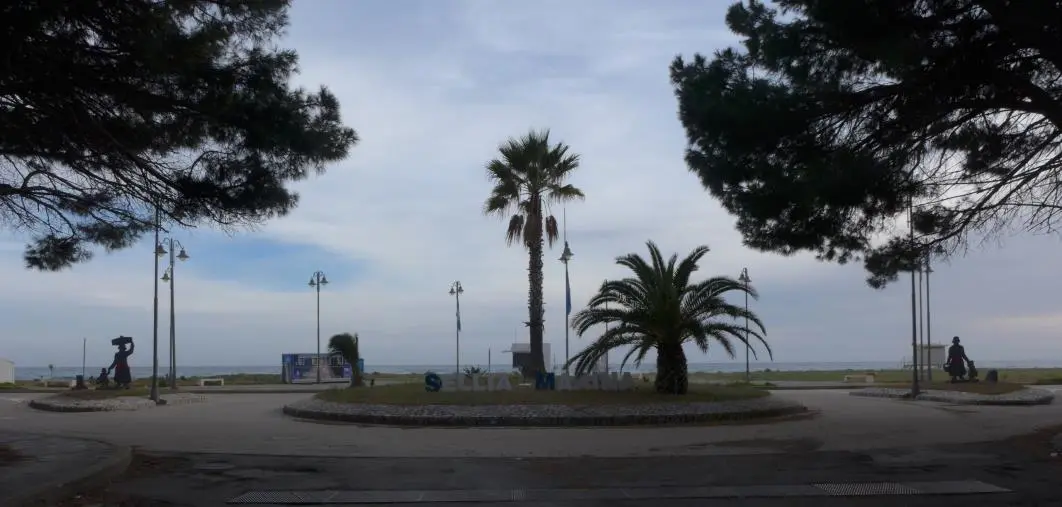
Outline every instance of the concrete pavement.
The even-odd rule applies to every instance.
[[[50,505],[84,488],[98,487],[123,473],[130,461],[130,448],[89,440],[18,433],[0,430],[0,444],[14,450],[21,458],[9,463],[0,463],[0,506],[9,507],[44,503]]]
[[[1042,426],[1062,424],[1062,403],[1033,407],[957,406],[933,403],[851,397],[843,390],[778,391],[775,396],[801,403],[820,414],[814,417],[775,423],[701,427],[516,429],[498,428],[448,428],[410,429],[313,423],[291,419],[280,413],[281,407],[310,394],[241,394],[209,395],[206,403],[126,413],[59,414],[34,411],[25,402],[37,394],[0,394],[0,426],[7,429],[93,438],[155,451],[314,456],[405,457],[564,457],[707,456],[780,453],[794,450],[855,451],[997,440],[1030,432]]]
[[[128,477],[104,491],[85,492],[79,505],[165,505],[171,507],[219,507],[228,502],[261,505],[299,505],[327,498],[332,502],[373,503],[399,506],[432,504],[533,507],[605,507],[701,506],[776,506],[813,505],[817,507],[850,506],[984,506],[1051,505],[1057,498],[1057,464],[1045,463],[1013,449],[1013,445],[969,444],[920,449],[917,453],[897,453],[892,451],[791,453],[786,455],[657,457],[636,459],[612,458],[326,458],[180,454],[138,457]],[[881,496],[862,496],[876,489]]]

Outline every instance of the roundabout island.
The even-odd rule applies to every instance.
[[[625,387],[601,388],[594,385],[577,387],[578,381],[568,382],[558,376],[559,389],[538,389],[529,385],[515,385],[502,389],[486,389],[497,382],[488,379],[485,385],[466,386],[455,390],[452,378],[447,381],[452,388],[434,392],[427,386],[413,383],[378,387],[359,387],[329,390],[284,406],[283,412],[294,418],[375,425],[434,427],[492,426],[497,427],[565,427],[700,424],[738,420],[742,421],[790,416],[807,412],[807,408],[800,404],[774,398],[766,390],[748,386],[691,385],[686,394],[662,394],[655,391],[652,384],[636,385],[629,382]]]

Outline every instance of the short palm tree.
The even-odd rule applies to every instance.
[[[357,334],[341,333],[333,336],[329,339],[328,346],[328,350],[330,355],[342,358],[351,365],[352,371],[350,386],[355,387],[362,385],[362,373],[359,369],[359,361],[360,357],[358,341],[360,340]]]
[[[585,308],[574,315],[571,324],[579,336],[601,324],[613,324],[599,338],[570,360],[579,375],[589,371],[609,351],[622,347],[631,347],[623,360],[624,365],[633,357],[635,365],[639,365],[649,351],[655,349],[657,354],[656,390],[662,393],[683,394],[688,391],[687,361],[683,348],[684,343],[692,342],[703,352],[707,353],[710,343],[716,342],[733,358],[734,352],[733,338],[746,345],[745,317],[756,327],[748,330],[748,338],[758,340],[773,357],[770,348],[764,338],[765,329],[760,319],[753,313],[726,301],[725,296],[730,292],[747,293],[754,298],[758,296],[753,288],[729,277],[715,277],[693,283],[690,278],[698,268],[698,263],[709,250],[707,246],[697,247],[680,262],[675,254],[666,262],[656,245],[649,240],[650,262],[633,253],[617,258],[616,262],[632,271],[635,277],[604,282]]]
[[[512,138],[499,147],[500,156],[487,164],[488,178],[494,186],[484,205],[484,213],[509,219],[506,235],[507,244],[511,245],[519,241],[529,252],[528,278],[529,282],[529,318],[526,324],[530,329],[530,350],[532,361],[531,369],[536,373],[545,371],[543,351],[544,308],[543,301],[543,264],[544,242],[552,246],[559,236],[557,221],[550,211],[550,205],[584,198],[583,192],[565,181],[579,165],[579,155],[569,152],[569,147],[561,142],[551,145],[548,131],[540,132],[532,131],[520,139]]]

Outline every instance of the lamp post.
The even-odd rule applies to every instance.
[[[316,323],[317,327],[316,334],[317,340],[316,363],[316,383],[321,384],[321,357],[320,312],[320,295],[322,287],[329,283],[323,271],[316,271],[312,274],[308,285],[316,291]]]
[[[928,255],[925,260],[925,305],[926,309],[925,322],[926,329],[925,330],[926,342],[929,346],[929,361],[933,361],[932,352],[933,348],[931,338],[931,318],[930,275],[933,271],[931,267]],[[932,372],[935,365],[931,364],[927,366],[927,378],[930,383],[933,381]]]
[[[920,394],[919,375],[918,340],[918,330],[917,315],[918,311],[916,293],[916,272],[917,266],[911,264],[911,319],[912,329],[911,333],[912,359],[913,363],[912,368],[912,381],[911,398],[915,398]],[[909,239],[912,246],[915,240],[913,222],[913,197],[909,197]]]
[[[566,239],[564,249],[559,260],[564,264],[565,272],[565,290],[566,304],[565,308],[566,312],[565,317],[565,374],[569,374],[569,319],[571,308],[569,273],[568,267],[569,263],[573,256],[572,252]]]
[[[177,390],[176,375],[175,342],[175,270],[176,260],[185,261],[189,258],[183,245],[178,241],[172,238],[168,238],[162,241],[168,244],[169,266],[162,276],[161,281],[169,283],[170,290],[170,308],[169,351],[170,364],[169,367],[169,384],[171,392]],[[161,242],[156,250],[164,255],[168,252]],[[174,253],[177,248],[181,249],[178,255]]]
[[[923,263],[921,259],[917,262],[918,284],[918,289],[917,293],[918,307],[919,345],[919,375],[920,379],[924,379],[926,375],[925,371],[926,367],[926,350],[924,320],[923,276]]]
[[[746,352],[745,356],[746,362],[746,382],[751,382],[749,355],[750,350],[749,337],[749,324],[748,313],[749,309],[748,298],[748,292],[751,281],[748,271],[748,268],[743,268],[738,281],[742,282],[745,288],[745,334]]]
[[[461,385],[460,376],[460,338],[461,328],[460,305],[460,295],[464,292],[463,287],[460,281],[454,281],[451,285],[449,292],[450,295],[455,297],[456,307],[456,321],[455,344],[455,381],[457,386]]]
[[[155,228],[154,273],[153,324],[153,357],[152,376],[150,390],[150,399],[157,404],[159,403],[158,380],[158,295],[159,269],[159,258],[166,253],[159,242],[161,214],[160,208],[156,206]]]

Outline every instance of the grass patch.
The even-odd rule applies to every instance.
[[[93,389],[83,390],[71,390],[60,392],[58,396],[82,400],[91,400],[110,399],[122,397],[146,397],[150,395],[150,389],[136,387],[129,389],[103,389],[97,390]]]
[[[982,382],[972,383],[963,383],[936,382],[929,384],[920,384],[921,390],[940,390],[971,393],[989,395],[1000,395],[1015,392],[1025,388],[1023,384],[1007,383],[994,383],[996,384]],[[912,384],[906,383],[890,383],[879,387],[892,387],[906,389],[910,389]]]
[[[8,383],[4,382],[6,383],[0,383],[0,390],[11,389],[15,389],[19,387],[17,384],[13,383]]]
[[[659,403],[714,402],[747,399],[768,396],[767,391],[745,386],[719,386],[691,385],[689,394],[679,396],[658,394],[649,387],[637,386],[634,390],[625,392],[607,391],[539,391],[529,388],[514,387],[513,391],[475,392],[463,391],[427,392],[422,385],[400,384],[373,388],[364,387],[329,390],[316,395],[318,399],[334,402],[349,403],[409,405],[443,404],[450,405],[560,404],[585,405]]]

